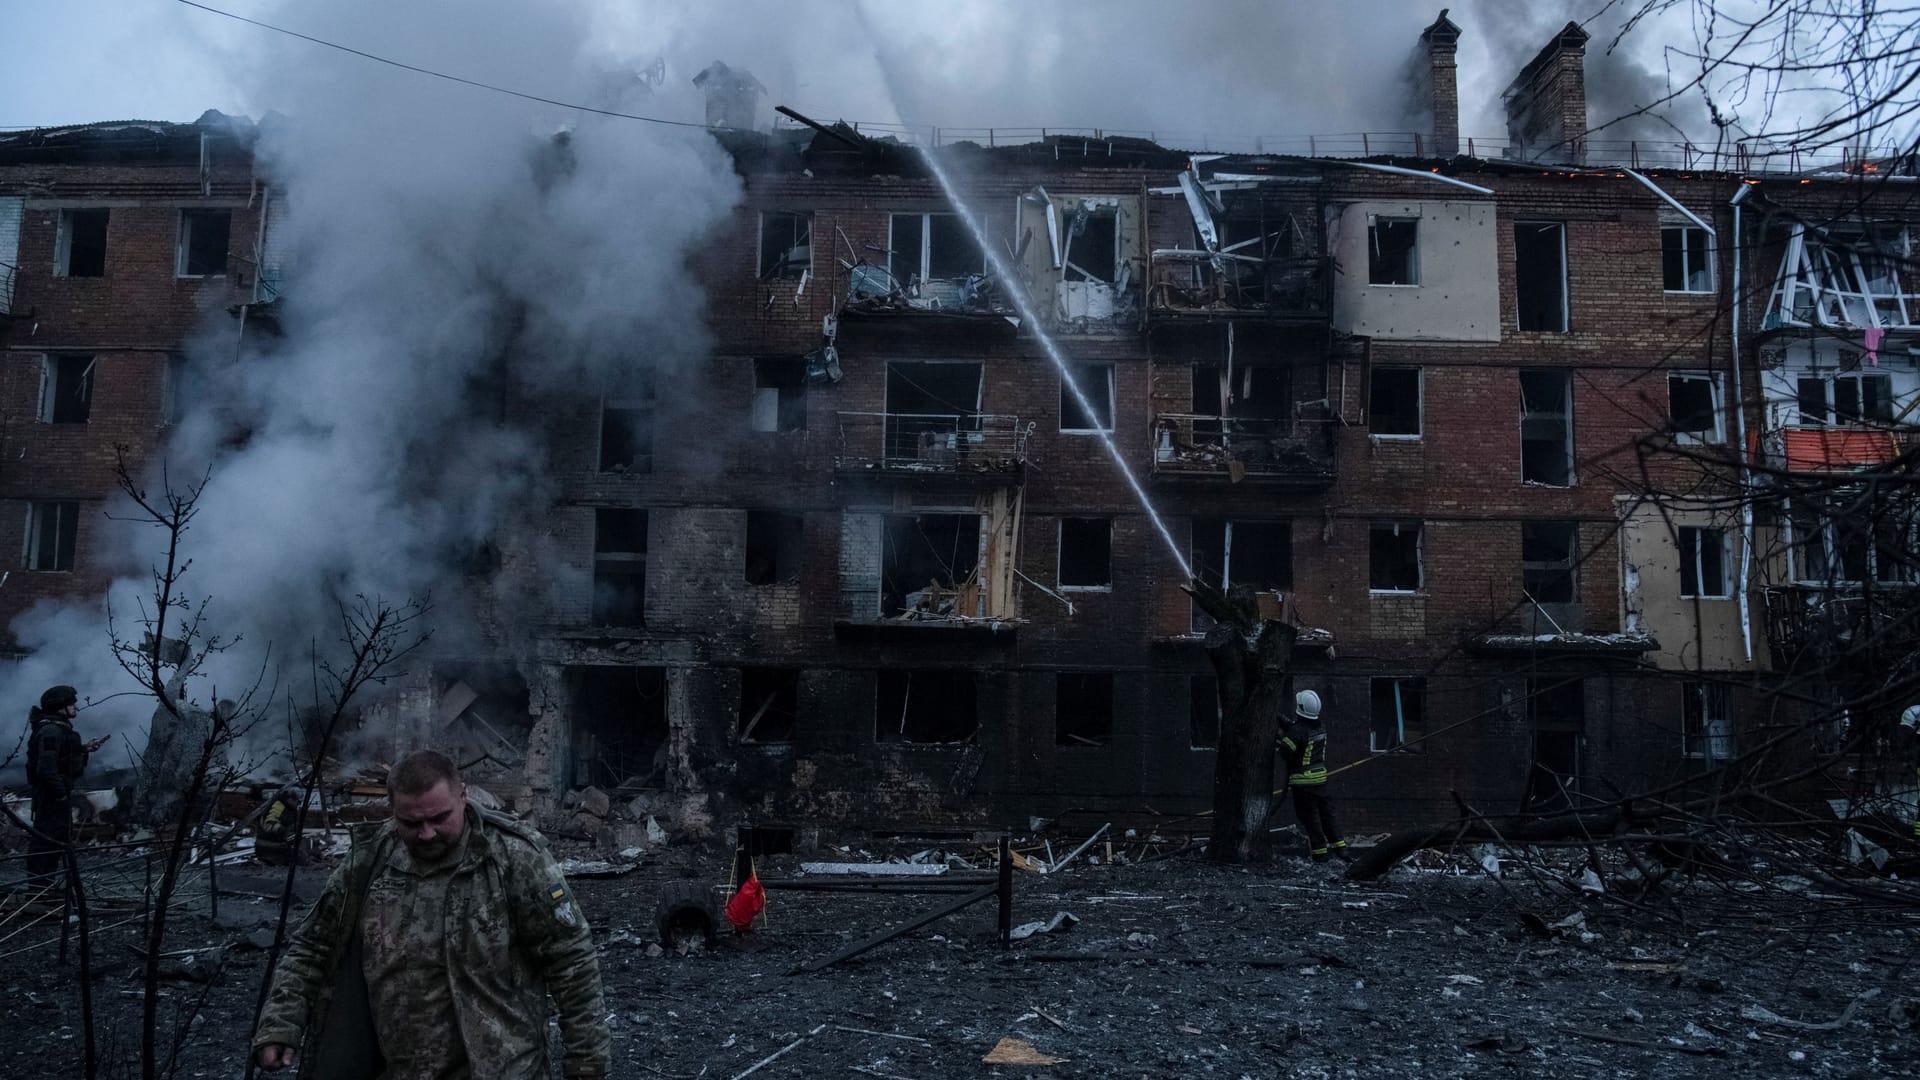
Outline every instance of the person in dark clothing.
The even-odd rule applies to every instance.
[[[1344,861],[1350,858],[1347,842],[1337,829],[1325,791],[1328,774],[1325,762],[1327,735],[1320,718],[1321,702],[1316,691],[1306,690],[1296,694],[1296,722],[1287,724],[1282,732],[1281,747],[1289,772],[1289,786],[1292,791],[1297,820],[1308,840],[1313,861],[1326,862],[1332,852]]]
[[[33,829],[27,862],[30,886],[39,887],[53,883],[71,834],[71,795],[86,766],[89,754],[105,743],[105,736],[85,743],[71,725],[77,714],[77,690],[70,686],[54,686],[43,694],[39,705],[30,709],[27,766],[32,792],[31,812]]]

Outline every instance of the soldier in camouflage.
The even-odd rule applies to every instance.
[[[550,1075],[545,1038],[548,994],[558,1005],[565,1077],[602,1078],[609,1069],[609,1039],[595,949],[583,915],[537,831],[472,804],[451,760],[429,750],[405,757],[389,774],[393,820],[355,846],[295,934],[276,970],[252,1043],[257,1063],[272,1070],[299,1062],[303,1077],[342,1073],[392,1080],[543,1080]],[[339,1060],[370,1041],[378,1053],[343,1066]]]

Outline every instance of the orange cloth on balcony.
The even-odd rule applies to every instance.
[[[1891,433],[1883,431],[1850,429],[1809,429],[1783,431],[1787,470],[1791,472],[1831,472],[1887,463],[1897,458],[1898,448]]]

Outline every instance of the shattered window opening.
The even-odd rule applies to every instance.
[[[1060,382],[1060,432],[1071,434],[1112,432],[1114,428],[1114,364],[1076,364],[1072,366],[1073,378],[1093,409],[1092,417],[1081,409],[1064,376]]]
[[[1668,420],[1670,428],[1678,435],[1697,442],[1718,444],[1725,441],[1718,374],[1702,372],[1670,372],[1668,378]]]
[[[977,565],[982,520],[978,514],[925,514],[917,515],[888,515],[885,519],[881,574],[881,610],[883,618],[976,617],[979,613],[979,588]]]
[[[1372,373],[1369,394],[1369,427],[1372,437],[1418,439],[1422,434],[1422,368],[1376,368]]]
[[[1576,595],[1576,571],[1578,559],[1578,531],[1576,523],[1556,521],[1523,521],[1521,548],[1523,588],[1532,600],[1541,604],[1555,603],[1562,604],[1572,603]]]
[[[1559,487],[1572,486],[1575,482],[1571,413],[1572,380],[1568,372],[1559,370],[1528,370],[1519,373],[1522,400],[1521,431],[1523,481]]]
[[[641,377],[616,396],[609,396],[603,400],[599,441],[599,471],[606,472],[652,473],[655,403],[651,377]]]
[[[57,227],[56,251],[54,275],[61,277],[104,277],[109,209],[71,209],[60,211]]]
[[[1419,284],[1418,218],[1377,217],[1369,215],[1368,236],[1369,284],[1380,286],[1415,286]]]
[[[1065,280],[1071,282],[1087,281],[1111,284],[1115,281],[1119,265],[1118,242],[1118,213],[1114,206],[1075,209],[1067,215],[1067,234],[1064,240]]]
[[[1734,755],[1734,739],[1730,706],[1730,689],[1726,684],[1704,681],[1683,682],[1682,757],[1710,761],[1726,761]]]
[[[33,571],[69,571],[74,570],[79,503],[75,502],[53,501],[38,501],[27,504],[27,524],[23,562],[25,569]]]
[[[1713,253],[1711,239],[1706,230],[1693,226],[1669,225],[1662,227],[1663,290],[1667,292],[1686,293],[1710,293],[1714,291]]]
[[[960,216],[953,213],[894,213],[890,215],[889,271],[902,288],[937,280],[953,280],[984,272],[987,263],[984,255]]]
[[[669,787],[671,776],[671,749],[667,705],[666,668],[654,666],[595,666],[568,667],[564,672],[568,695],[572,758],[571,779],[574,786],[596,786],[612,795]]]
[[[1111,745],[1113,736],[1114,677],[1111,673],[1060,673],[1056,680],[1056,745],[1064,747],[1102,747]]]
[[[1564,225],[1557,223],[1522,223],[1515,224],[1515,266],[1517,323],[1520,331],[1568,332],[1567,268]]]
[[[1370,683],[1371,720],[1369,743],[1370,753],[1383,753],[1397,750],[1402,753],[1419,752],[1417,748],[1405,746],[1424,735],[1427,684],[1425,677],[1372,677]]]
[[[1423,587],[1422,551],[1422,526],[1416,522],[1376,522],[1371,525],[1369,537],[1370,559],[1369,588],[1373,593],[1416,593]]]
[[[1191,558],[1194,576],[1224,591],[1243,584],[1260,594],[1292,589],[1291,524],[1284,521],[1232,521],[1215,518],[1195,518],[1192,524]],[[1200,633],[1213,625],[1213,620],[1196,605],[1192,610],[1192,630]]]
[[[523,768],[533,722],[530,689],[517,667],[510,663],[436,663],[432,670],[434,685],[434,719],[461,771],[483,776]]]
[[[1211,675],[1191,675],[1189,679],[1190,716],[1189,747],[1196,750],[1217,749],[1222,717],[1216,677]]]
[[[1909,291],[1911,239],[1904,227],[1888,226],[1827,230],[1796,224],[1791,229],[1763,327],[1769,329],[1784,325],[1849,328],[1913,326],[1920,317],[1920,297]]]
[[[737,730],[741,743],[788,743],[793,740],[797,723],[800,672],[795,669],[765,668],[741,668],[742,689]]]
[[[747,513],[744,575],[747,583],[753,585],[770,585],[795,581],[800,577],[803,545],[803,520],[800,515],[774,511],[752,510]]]
[[[221,276],[227,273],[228,253],[232,212],[226,209],[185,209],[180,212],[177,248],[176,276],[183,277]]]
[[[1105,518],[1064,518],[1060,520],[1057,577],[1059,588],[1068,591],[1106,591],[1112,588],[1111,552],[1112,520]]]
[[[1724,529],[1682,526],[1676,530],[1681,563],[1680,594],[1683,599],[1723,599],[1731,596],[1726,566],[1727,533]]]
[[[790,432],[806,430],[805,361],[799,358],[763,358],[754,360],[755,384],[750,427],[756,432]]]
[[[1523,811],[1537,813],[1570,809],[1573,796],[1578,795],[1584,725],[1584,682],[1577,678],[1548,677],[1527,679],[1527,714],[1532,737],[1531,763],[1528,788],[1523,800]]]
[[[647,552],[647,512],[634,509],[600,509],[595,511],[595,552],[591,619],[594,625],[634,627],[643,626]]]
[[[811,242],[812,211],[762,211],[759,222],[758,275],[761,280],[798,278],[811,270],[812,261]]]
[[[44,423],[87,423],[90,417],[91,397],[94,387],[95,357],[83,354],[44,354],[42,360],[40,405],[38,419]]]
[[[882,743],[955,744],[974,742],[978,728],[976,679],[971,671],[903,670],[883,670],[877,676],[876,741]]]
[[[1920,568],[1916,568],[1912,553],[1920,539],[1909,510],[1882,501],[1866,511],[1853,508],[1852,499],[1842,496],[1827,505],[1814,500],[1793,503],[1788,512],[1789,538],[1794,582],[1805,585],[1854,588],[1870,580],[1883,584],[1904,584],[1920,579]]]

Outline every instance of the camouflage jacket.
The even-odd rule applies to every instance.
[[[36,793],[66,798],[83,773],[90,756],[83,741],[64,715],[43,712],[37,706],[30,709],[30,734],[27,756],[29,779]]]
[[[446,918],[440,934],[458,1031],[421,1032],[423,1039],[463,1039],[473,1080],[544,1080],[549,1074],[545,1037],[548,993],[558,1003],[566,1077],[604,1077],[609,1069],[609,1035],[595,949],[585,919],[539,834],[530,827],[469,804],[466,851],[447,885]],[[352,895],[355,882],[373,880],[390,889],[398,843],[390,823],[354,846],[290,941],[273,975],[267,1002],[253,1036],[254,1051],[269,1043],[301,1047],[302,1068],[313,1055],[304,1040],[320,1034],[334,973],[355,932],[363,899]]]

